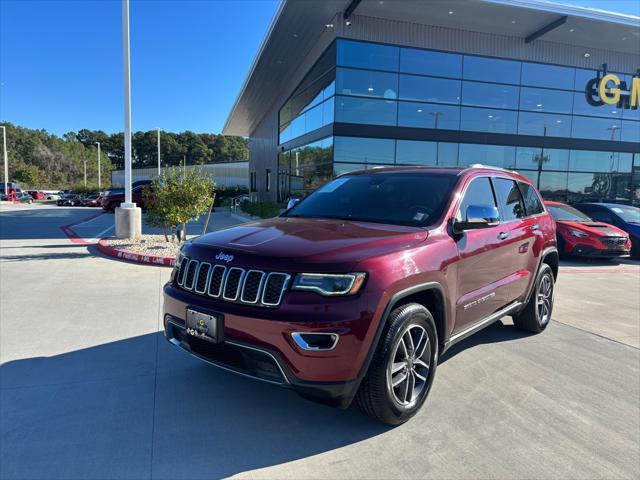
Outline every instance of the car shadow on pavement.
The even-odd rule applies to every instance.
[[[0,257],[0,262],[34,261],[35,260],[64,260],[86,258],[91,257],[85,247],[85,252],[64,252],[50,253],[52,252],[28,254],[28,253],[17,255],[7,255],[3,253]],[[6,249],[2,248],[3,252]]]
[[[442,364],[456,355],[467,349],[472,348],[479,345],[511,341],[531,336],[535,334],[517,328],[511,324],[505,324],[500,320],[452,346],[443,354],[439,358],[438,364]]]
[[[339,410],[304,400],[291,391],[222,371],[199,361],[171,346],[159,332],[52,356],[14,360],[0,366],[0,425],[2,442],[0,456],[4,478],[139,478],[152,476],[156,478],[218,478],[304,458],[359,442],[383,433],[390,429],[360,414],[355,408]]]

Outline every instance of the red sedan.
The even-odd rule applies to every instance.
[[[44,193],[39,191],[32,190],[26,192],[35,200],[41,200],[46,198],[45,194]]]
[[[627,233],[612,225],[602,222],[595,221],[580,211],[564,203],[547,201],[545,205],[556,221],[556,226],[558,245],[558,249],[561,255],[582,256],[608,258],[630,255],[631,242]]]

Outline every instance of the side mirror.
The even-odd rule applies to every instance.
[[[287,204],[287,208],[286,209],[288,210],[292,208],[300,202],[300,199],[298,198],[293,198],[289,200]]]
[[[464,220],[460,221],[455,221],[453,225],[455,233],[461,233],[466,230],[470,230],[488,228],[496,226],[499,224],[499,212],[495,206],[485,205],[470,205],[467,209]]]

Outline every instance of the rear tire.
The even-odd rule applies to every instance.
[[[514,324],[517,328],[535,333],[539,333],[545,330],[551,318],[553,308],[555,288],[554,276],[550,266],[546,263],[542,263],[538,272],[534,286],[534,289],[526,306],[519,312],[512,316]]]
[[[356,404],[363,413],[381,422],[391,425],[398,425],[404,423],[416,414],[426,399],[434,379],[438,356],[438,343],[435,322],[430,312],[421,304],[411,303],[394,309],[389,316],[385,329],[375,352],[368,371],[360,386],[356,396]]]

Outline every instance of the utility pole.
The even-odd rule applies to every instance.
[[[158,176],[162,175],[161,174],[161,151],[160,128],[158,128],[157,131],[157,151],[158,171]]]
[[[9,181],[8,172],[8,158],[7,151],[6,130],[6,126],[0,126],[3,131],[3,144],[4,166],[4,182],[5,198],[8,199],[8,185]]]
[[[101,149],[100,142],[94,142],[97,144],[98,152],[98,190],[101,191]]]
[[[84,185],[86,189],[87,183],[87,161],[85,158],[84,163]]]

